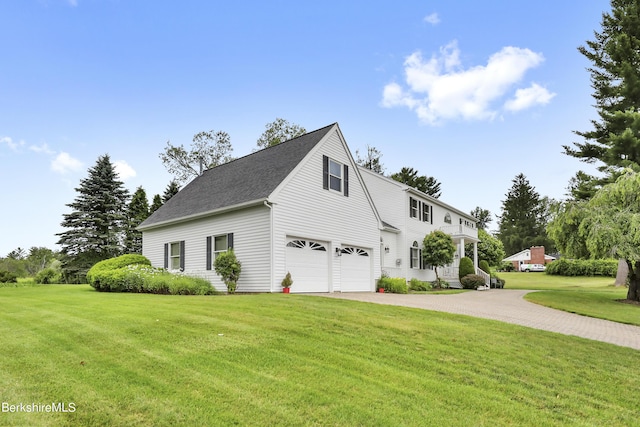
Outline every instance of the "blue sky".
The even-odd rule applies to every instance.
[[[563,199],[569,178],[579,169],[593,169],[563,154],[562,146],[581,140],[571,131],[588,129],[595,116],[586,59],[576,50],[600,28],[601,13],[611,9],[608,0],[511,2],[501,0],[475,1],[259,1],[220,2],[216,1],[25,0],[0,2],[0,177],[3,207],[0,211],[0,257],[17,247],[46,246],[54,249],[63,215],[76,196],[75,189],[101,154],[109,153],[130,192],[143,185],[149,197],[164,190],[171,178],[158,157],[167,141],[188,146],[194,134],[204,130],[224,130],[230,134],[235,157],[251,153],[265,125],[279,116],[313,130],[338,121],[352,152],[372,145],[380,150],[387,175],[407,165],[442,182],[442,200],[466,212],[479,205],[499,215],[502,203],[515,175],[523,172],[541,195]]]

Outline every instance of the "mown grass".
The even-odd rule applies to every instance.
[[[544,290],[540,292],[529,293],[525,296],[526,300],[552,308],[587,316],[640,326],[640,306],[619,302],[626,298],[627,288],[623,286],[614,286],[614,279],[609,277],[569,277],[549,275],[541,273],[525,273],[514,272],[510,273],[500,273],[500,277],[504,277],[507,281],[507,288],[514,289],[525,289]]]
[[[637,423],[639,370],[629,368],[637,363],[638,351],[587,340],[457,315],[310,296],[274,294],[229,296],[171,296],[99,293],[86,286],[55,286],[0,288],[0,336],[0,401],[11,404],[26,403],[74,402],[77,409],[72,413],[0,413],[0,425],[46,425],[136,426],[201,425],[498,426],[633,425]]]
[[[564,276],[550,275],[540,272],[499,272],[498,276],[506,280],[505,289],[512,289],[548,290],[597,289],[606,288],[614,284],[615,279],[610,277],[594,277],[576,276],[570,277]]]

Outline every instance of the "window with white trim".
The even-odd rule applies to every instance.
[[[411,268],[418,269],[420,269],[420,251],[419,246],[417,241],[414,241],[412,246],[411,249]]]
[[[225,234],[224,235],[214,236],[213,241],[214,239],[213,252],[214,256],[213,259],[215,260],[220,254],[225,252],[229,249],[228,240],[228,236],[229,235]]]
[[[410,198],[410,217],[413,218],[418,218],[419,210],[419,203],[418,199]]]
[[[340,163],[336,162],[329,158],[329,188],[335,191],[342,192],[342,166]]]
[[[170,242],[169,259],[169,268],[172,270],[177,270],[181,268],[181,252],[180,248],[181,242]]]
[[[445,215],[444,220],[445,223],[451,224],[452,222],[451,216],[450,213],[447,212]]]
[[[422,205],[422,221],[425,222],[429,222],[430,220],[430,214],[431,206],[426,203],[423,202]]]

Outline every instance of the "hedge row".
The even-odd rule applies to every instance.
[[[125,292],[182,295],[208,295],[217,293],[210,283],[205,279],[179,274],[170,273],[165,270],[152,267],[148,259],[140,255],[124,255],[119,257],[99,262],[92,267],[87,274],[88,283],[97,290],[107,292]]]
[[[578,260],[562,258],[547,265],[545,270],[546,274],[566,276],[601,276],[616,277],[618,262],[617,260]]]

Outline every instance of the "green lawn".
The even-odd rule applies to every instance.
[[[617,287],[613,286],[615,279],[608,277],[569,277],[549,275],[542,273],[527,273],[514,272],[510,273],[499,273],[499,276],[506,279],[506,289],[526,289],[543,290],[539,292],[530,293],[525,296],[526,300],[549,307],[587,316],[640,326],[640,305],[625,304],[618,301],[626,298],[627,288],[623,286]]]
[[[473,426],[602,426],[637,425],[639,371],[635,368],[639,353],[631,349],[492,321],[428,311],[309,296],[274,294],[197,297],[97,293],[87,286],[0,287],[0,401],[10,405],[24,404],[75,403],[75,413],[0,413],[0,425],[182,426],[216,425]]]

